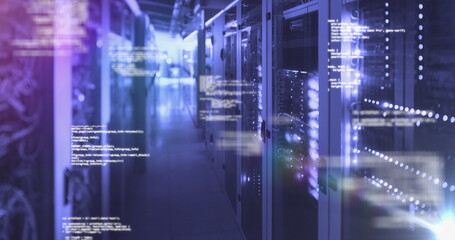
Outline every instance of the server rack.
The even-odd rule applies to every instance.
[[[241,215],[241,224],[247,239],[262,239],[262,158],[262,148],[264,137],[262,133],[263,118],[264,118],[262,98],[263,87],[262,74],[262,12],[261,1],[254,0],[250,1],[242,1],[240,5],[240,18],[238,36],[240,39],[240,57],[241,85],[239,89],[241,92],[240,99],[241,103],[240,108],[241,117],[239,130],[242,137],[239,142],[242,147],[240,153],[241,182],[240,191]]]
[[[234,18],[238,27],[224,33],[224,62],[226,79],[236,77],[259,84],[249,86],[262,95],[257,97],[250,95],[243,96],[240,110],[243,119],[231,126],[226,122],[225,129],[258,132],[263,143],[261,157],[246,157],[236,150],[225,154],[226,174],[225,182],[227,194],[238,214],[247,239],[258,237],[250,231],[256,227],[250,225],[256,215],[245,199],[253,188],[244,182],[251,172],[261,168],[261,197],[251,202],[261,201],[262,216],[261,239],[297,239],[303,237],[315,239],[425,239],[438,237],[438,226],[448,219],[453,210],[453,154],[451,149],[453,129],[453,80],[449,80],[453,69],[454,34],[450,30],[455,22],[448,14],[454,7],[452,3],[411,0],[396,2],[383,0],[264,1],[239,1]],[[360,30],[361,34],[347,41],[333,41],[332,27],[334,23]],[[331,51],[349,53],[348,57],[335,58]],[[262,66],[256,77],[250,65]],[[261,99],[262,108],[259,112],[253,99]],[[394,219],[402,221],[390,225],[383,223]],[[262,8],[255,18],[254,9]],[[226,26],[230,20],[224,14]],[[236,141],[243,143],[239,134]]]
[[[272,154],[271,158],[273,170],[272,177],[273,184],[272,191],[272,239],[296,239],[300,236],[305,236],[309,239],[317,239],[318,205],[317,176],[318,146],[319,111],[318,60],[318,11],[308,11],[308,7],[301,10],[295,7],[301,7],[301,3],[290,1],[273,2],[272,9],[272,44],[274,48],[272,52],[273,65],[272,96]]]
[[[450,93],[454,83],[445,77],[454,69],[447,54],[453,50],[453,33],[440,25],[453,26],[454,19],[445,14],[447,10],[455,8],[452,3],[446,3],[422,1],[403,1],[399,3],[390,1],[354,1],[344,5],[343,20],[374,28],[397,29],[405,29],[402,33],[388,32],[371,35],[370,39],[357,42],[346,47],[350,48],[355,47],[361,50],[364,58],[350,65],[360,72],[361,85],[351,91],[346,91],[344,100],[345,110],[348,117],[343,125],[347,132],[344,144],[350,147],[346,157],[346,169],[350,169],[345,178],[357,179],[362,193],[349,192],[344,199],[344,229],[343,239],[360,239],[367,236],[372,239],[421,239],[444,238],[433,226],[447,221],[447,214],[453,214],[453,196],[450,189],[453,176],[452,151],[450,147],[453,128],[450,121],[453,110],[453,97]],[[361,124],[372,116],[358,116],[358,112],[377,111],[382,124]],[[366,195],[375,195],[374,199],[366,199]],[[352,219],[363,219],[362,224]],[[393,225],[384,223],[392,219]]]

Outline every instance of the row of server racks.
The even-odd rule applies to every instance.
[[[125,64],[124,60],[112,56],[123,54],[133,55],[136,48],[149,49],[148,53],[156,55],[156,45],[155,30],[147,15],[136,12],[124,0],[38,1],[0,1],[0,54],[0,240],[41,240],[74,238],[62,231],[63,218],[80,217],[117,216],[133,223],[143,219],[131,217],[133,205],[127,202],[131,194],[133,176],[140,176],[145,170],[145,160],[118,166],[92,167],[71,165],[71,130],[73,125],[104,125],[108,130],[131,129],[142,129],[149,134],[150,126],[146,122],[150,117],[153,76],[123,74],[115,70],[115,64]],[[64,55],[53,52],[47,55],[41,54],[46,50],[55,50],[52,45],[50,49],[39,48],[36,55],[15,55],[18,50],[11,42],[15,39],[31,39],[37,30],[30,10],[38,9],[43,17],[52,17],[51,23],[64,21],[53,13],[59,12],[80,17],[79,31],[84,33],[80,40],[85,50],[71,48]],[[128,138],[104,135],[91,144],[114,144],[118,146],[127,146],[132,142],[147,151],[145,137]],[[157,57],[137,62],[136,67],[157,71],[159,66]],[[103,233],[102,239],[120,239],[119,234]],[[58,30],[57,24],[48,26],[50,30]],[[141,234],[141,226],[135,234]]]
[[[194,48],[195,70],[197,77],[197,121],[204,130],[205,141],[215,170],[229,200],[246,239],[306,239],[310,240],[411,239],[449,239],[447,230],[454,224],[453,215],[455,200],[454,144],[455,116],[455,60],[453,56],[455,49],[455,3],[450,1],[406,0],[401,1],[383,0],[241,0],[233,2],[211,19],[203,19],[193,39],[199,45]]]

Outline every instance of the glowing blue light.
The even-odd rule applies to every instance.
[[[445,217],[444,217],[440,224],[434,227],[433,230],[437,238],[437,240],[452,240],[455,234],[455,218],[452,216],[447,216]]]

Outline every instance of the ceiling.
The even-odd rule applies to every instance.
[[[168,32],[173,35],[176,34],[184,35],[185,31],[189,29],[193,23],[193,20],[195,16],[195,10],[200,9],[205,11],[205,18],[208,19],[227,5],[231,0],[136,0],[142,12],[148,15],[152,24],[157,31]]]
[[[170,30],[170,26],[172,18],[174,8],[175,0],[136,0],[142,12],[149,15],[151,22],[154,26],[157,31],[163,31],[167,32]]]

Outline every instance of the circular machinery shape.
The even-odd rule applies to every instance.
[[[2,29],[2,34],[0,34],[0,73],[0,115],[5,116],[0,124],[0,134],[5,141],[0,147],[0,167],[12,161],[11,158],[3,157],[12,152],[16,152],[22,160],[28,161],[36,159],[42,147],[42,142],[36,136],[36,131],[42,116],[43,108],[43,95],[40,91],[40,84],[35,77],[36,63],[36,58],[28,56],[21,56],[17,54],[21,49],[11,43],[15,40],[21,40],[32,39],[33,22],[27,10],[27,5],[32,1],[21,1],[8,0],[0,2],[0,15],[3,16],[0,20],[0,29]]]
[[[22,191],[10,185],[0,185],[0,239],[5,240],[37,240],[37,225],[33,209],[30,203]]]

